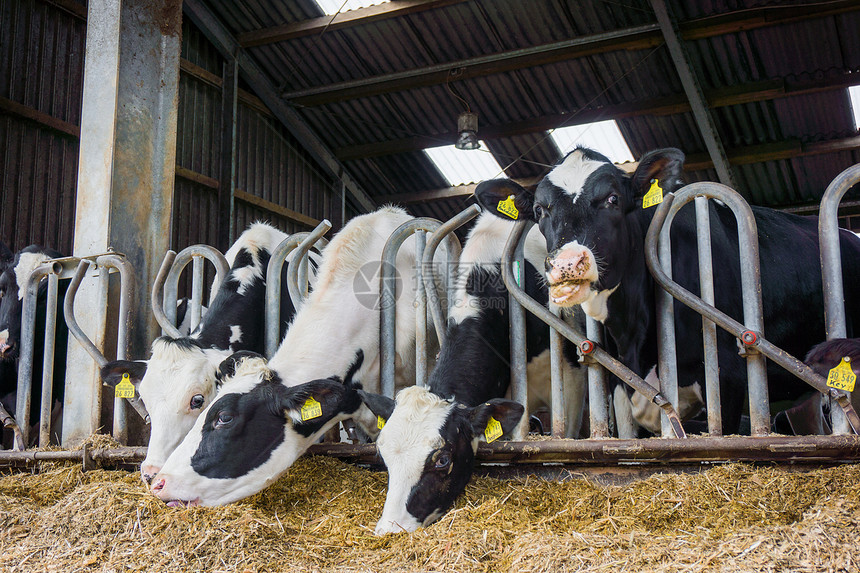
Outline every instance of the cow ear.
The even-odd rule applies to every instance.
[[[391,398],[378,394],[367,392],[359,389],[358,393],[362,401],[374,415],[382,418],[386,422],[391,416],[395,407],[395,400]]]
[[[132,361],[118,360],[106,364],[101,368],[100,373],[101,378],[104,384],[108,386],[114,387],[122,380],[123,374],[128,373],[132,384],[137,387],[147,370],[147,361]]]
[[[350,413],[359,406],[360,402],[355,395],[355,391],[343,385],[339,380],[327,379],[320,379],[287,388],[280,404],[287,417],[291,418],[297,423],[312,423],[318,418],[327,421],[339,413]],[[350,393],[356,398],[353,400],[347,400]],[[353,409],[347,412],[350,406]]]
[[[680,150],[675,148],[667,148],[648,152],[640,158],[638,167],[632,176],[632,182],[634,193],[634,199],[640,199],[651,190],[655,182],[662,190],[664,195],[677,189],[685,184],[684,179],[683,167],[686,155]]]
[[[533,212],[534,194],[530,191],[509,179],[496,179],[481,182],[476,188],[475,195],[478,202],[484,210],[504,219],[517,220],[534,220]]]
[[[509,434],[517,425],[520,421],[524,412],[524,406],[514,401],[499,399],[493,399],[471,409],[471,422],[474,436],[483,441],[491,442],[501,436]]]
[[[233,353],[219,364],[216,374],[216,378],[221,381],[228,377],[234,376],[237,366],[246,358],[265,358],[260,354],[255,352],[243,350]]]

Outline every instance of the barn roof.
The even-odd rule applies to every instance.
[[[468,108],[479,115],[479,137],[486,141],[486,149],[461,153],[492,153],[510,177],[534,182],[559,158],[559,149],[546,137],[549,128],[615,118],[634,156],[657,147],[676,146],[687,153],[689,180],[719,180],[722,160],[734,186],[753,204],[810,211],[834,176],[860,160],[860,135],[853,121],[847,88],[860,82],[860,3],[842,0],[800,3],[753,0],[587,0],[401,0],[326,17],[314,0],[247,0],[240,2],[185,0],[185,12],[209,37],[236,48],[244,82],[268,104],[284,106],[280,117],[308,126],[321,148],[374,203],[401,202],[416,214],[446,219],[468,203],[470,187],[451,188],[421,149],[454,142],[458,115]],[[860,195],[854,190],[844,201],[843,214],[860,213]],[[690,82],[682,81],[685,68],[690,72]]]

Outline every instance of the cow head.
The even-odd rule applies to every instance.
[[[351,377],[359,367],[353,364],[344,383],[337,377],[315,380],[292,387],[284,385],[277,373],[270,369],[262,356],[246,354],[237,360],[226,359],[222,366],[225,381],[216,399],[203,411],[186,437],[171,455],[153,480],[152,493],[170,505],[186,504],[212,506],[233,502],[262,490],[286,471],[301,454],[333,425],[349,417],[363,406],[357,391],[360,385],[352,382]]]
[[[514,428],[525,410],[521,404],[497,398],[472,408],[440,397],[421,387],[408,387],[397,394],[396,401],[373,394],[362,393],[362,398],[370,410],[385,421],[377,439],[377,448],[388,470],[389,476],[389,487],[382,515],[375,528],[376,535],[401,531],[410,532],[438,520],[464,490],[472,474],[474,458],[479,440],[486,440],[485,433],[489,424],[506,434]]]
[[[656,184],[665,195],[683,185],[682,176],[684,154],[678,149],[666,149],[649,152],[642,157],[635,172],[631,176],[615,166],[604,156],[590,149],[578,148],[569,154],[542,180],[533,193],[508,180],[495,180],[482,182],[476,190],[476,196],[485,208],[501,217],[511,217],[500,202],[514,203],[518,218],[531,220],[537,223],[546,240],[548,253],[545,268],[551,298],[556,305],[566,307],[582,304],[587,313],[601,321],[606,318],[605,299],[618,285],[632,257],[642,258],[641,241],[654,210],[643,211],[643,198]]]
[[[9,361],[16,359],[20,351],[21,330],[23,302],[26,286],[26,282],[33,270],[48,260],[62,256],[59,252],[34,245],[30,245],[17,254],[12,261],[8,263],[8,254],[0,251],[0,256],[6,262],[3,266],[0,275],[0,360]],[[38,297],[44,300],[47,290],[47,281],[42,281],[39,287]]]
[[[203,409],[213,401],[217,391],[217,369],[219,364],[229,352],[210,348],[203,348],[195,339],[160,337],[153,342],[151,358],[147,361],[113,361],[102,367],[101,378],[105,384],[114,387],[122,380],[123,374],[128,374],[150,416],[151,429],[147,455],[141,466],[141,477],[147,484],[155,476],[169,456],[191,429]]]

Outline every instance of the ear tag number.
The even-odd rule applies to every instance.
[[[651,179],[651,186],[648,192],[644,195],[642,207],[646,209],[657,205],[663,202],[663,190],[659,185],[658,179]]]
[[[491,443],[503,435],[502,428],[500,422],[491,416],[488,421],[484,433],[487,443]]]
[[[857,377],[850,367],[850,357],[844,357],[837,366],[830,370],[827,379],[827,386],[849,392],[853,391]]]
[[[115,386],[115,398],[135,398],[135,388],[131,381],[128,373],[123,373],[121,382]]]
[[[515,197],[514,195],[510,195],[504,200],[499,202],[497,206],[497,210],[501,213],[511,218],[517,221],[519,212],[515,205],[514,199]]]
[[[377,429],[382,430],[386,423],[386,421],[383,417],[379,416],[377,416]]]
[[[308,397],[301,409],[301,417],[302,421],[306,421],[317,418],[322,416],[322,411],[321,404],[312,397]]]

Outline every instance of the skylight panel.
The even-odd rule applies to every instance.
[[[458,150],[452,145],[425,149],[424,151],[438,169],[446,178],[451,186],[455,186],[473,183],[489,179],[506,177],[504,171],[490,152],[486,151],[486,145],[481,141],[481,149],[473,150]]]
[[[564,127],[555,129],[550,132],[552,138],[564,156],[571,151],[578,145],[590,148],[603,154],[615,163],[621,163],[635,161],[614,119],[588,124]]]
[[[848,88],[849,95],[853,112],[854,124],[854,130],[860,130],[860,85],[854,86]]]
[[[380,4],[386,3],[390,0],[345,0],[315,0],[318,4],[327,15],[333,15],[339,12],[344,12],[348,11]]]

